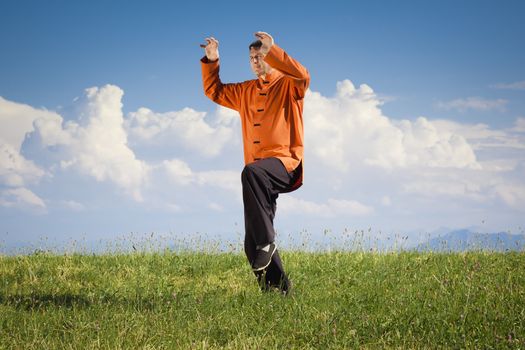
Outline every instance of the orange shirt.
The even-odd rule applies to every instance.
[[[279,158],[289,172],[297,168],[302,162],[304,153],[303,136],[303,122],[302,117],[304,96],[309,85],[310,77],[307,69],[298,62],[286,54],[284,50],[274,44],[264,59],[274,70],[263,79],[259,78],[239,83],[222,84],[219,75],[219,60],[210,63],[205,56],[201,61],[203,85],[206,96],[218,104],[238,111],[241,117],[245,165],[260,159],[274,157]],[[296,188],[302,183],[302,167],[299,167],[300,174]]]

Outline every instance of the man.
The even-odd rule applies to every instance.
[[[250,65],[257,78],[240,83],[223,84],[219,76],[219,42],[213,37],[206,38],[206,45],[201,45],[205,50],[205,55],[201,60],[203,85],[206,96],[218,104],[238,111],[241,117],[245,165],[241,176],[243,195],[245,226],[245,236],[244,247],[247,257],[263,291],[277,288],[286,295],[290,292],[291,284],[284,271],[275,243],[275,231],[273,225],[276,209],[276,200],[279,194],[293,191],[302,185],[303,135],[303,101],[310,79],[308,71],[298,62],[286,54],[286,52],[274,43],[272,36],[264,32],[256,32],[256,40],[249,45]]]

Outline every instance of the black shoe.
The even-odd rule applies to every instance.
[[[273,284],[266,281],[265,274],[261,273],[260,277],[258,277],[258,281],[260,288],[262,292],[274,292],[279,293],[286,297],[292,295],[293,286],[291,281],[287,278],[282,281],[278,284]]]
[[[268,267],[271,262],[273,255],[276,251],[276,247],[275,243],[270,243],[270,244],[263,248],[259,249],[256,250],[256,256],[252,265],[252,268],[254,272],[262,271]]]
[[[288,296],[292,293],[293,285],[291,281],[286,276],[277,284],[267,280],[266,271],[260,271],[256,273],[257,281],[260,288],[262,292],[278,292],[284,296]]]

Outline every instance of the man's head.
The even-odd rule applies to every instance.
[[[266,75],[266,74],[271,72],[272,68],[264,61],[264,57],[261,52],[262,43],[260,40],[256,40],[249,45],[250,65],[252,70],[257,77]]]

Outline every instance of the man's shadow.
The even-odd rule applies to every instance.
[[[153,309],[160,302],[154,298],[146,296],[138,296],[135,298],[123,297],[119,297],[115,295],[100,295],[94,300],[82,295],[72,293],[52,294],[46,294],[30,293],[28,294],[21,294],[4,296],[0,294],[0,304],[11,306],[20,309],[29,310],[51,308],[56,307],[81,309],[90,307],[94,304],[104,303],[114,305],[120,304],[129,305],[143,309]]]

